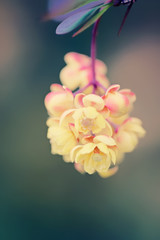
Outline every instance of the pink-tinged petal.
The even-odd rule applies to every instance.
[[[83,165],[79,163],[74,163],[74,166],[76,170],[82,174],[84,174],[85,173]]]
[[[107,108],[108,108],[111,113],[116,114],[118,112],[119,108],[118,103],[120,102],[117,102],[117,98],[116,100],[114,96],[112,96],[114,97],[110,96],[106,99],[105,104]]]
[[[83,65],[88,64],[89,60],[90,61],[89,57],[82,54],[81,54],[74,52],[69,52],[71,53],[67,53],[64,58],[65,62],[68,64],[73,64],[71,63],[75,64],[75,62],[80,64]]]
[[[82,136],[81,143],[84,144],[89,143],[93,143],[94,136],[86,135],[83,137]]]
[[[68,88],[64,86],[63,87],[65,91],[67,95],[68,94],[72,99],[73,101],[74,97],[72,91]]]
[[[78,144],[80,140],[80,138],[79,140],[80,136],[78,131],[77,133],[77,131],[74,124],[73,123],[69,123],[69,128],[72,132],[76,138]]]
[[[142,125],[142,122],[139,118],[131,117],[127,119],[122,123],[124,124],[128,124],[126,123],[131,122],[135,124]]]
[[[96,136],[94,139],[94,142],[97,143],[97,142],[101,142],[105,144],[106,144],[106,145],[111,147],[116,146],[116,144],[115,140],[111,137],[104,135],[98,135],[100,136]]]
[[[106,178],[112,176],[116,173],[117,173],[118,169],[119,169],[118,166],[114,166],[116,167],[111,168],[106,171],[102,172],[98,172],[98,173],[101,177]]]
[[[62,85],[58,84],[53,84],[50,86],[50,90],[53,92],[64,92],[64,89]]]
[[[110,113],[109,109],[105,106],[104,107],[100,112],[103,116],[105,119],[109,117],[109,113]]]
[[[116,84],[112,85],[107,89],[107,91],[105,95],[107,95],[109,93],[113,93],[119,90],[120,89],[120,85]]]
[[[61,116],[60,119],[60,123],[59,123],[61,127],[63,125],[66,120],[67,124],[70,122],[71,121],[69,121],[72,115],[72,113],[76,110],[74,109],[68,109],[70,110],[66,110]]]
[[[125,96],[129,99],[130,99],[131,102],[135,102],[136,101],[136,97],[135,93],[134,93],[129,89],[123,89],[118,92],[122,94]]]
[[[104,102],[102,98],[101,97],[94,94],[90,94],[86,96],[82,99],[82,100],[85,107],[90,107],[88,106],[94,107],[97,111],[101,111],[104,107]]]
[[[60,116],[64,111],[73,107],[73,95],[68,89],[64,89],[64,91],[58,92],[51,92],[48,94],[47,95],[45,99],[45,103],[46,109],[47,109],[49,114],[56,116]]]
[[[84,107],[83,100],[83,99],[86,95],[82,93],[79,93],[81,94],[77,94],[75,97],[74,102],[75,107],[78,108]]]
[[[118,90],[119,86],[120,85],[114,85],[109,88],[109,89],[106,93],[106,95],[102,97],[105,103],[105,105],[110,111],[110,117],[119,117],[124,115],[128,113],[132,108],[133,102],[131,98],[127,95],[123,94],[119,91],[115,91],[116,89]]]

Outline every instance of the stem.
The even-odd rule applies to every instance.
[[[92,93],[95,94],[96,89],[98,86],[104,90],[105,91],[107,90],[103,85],[96,80],[96,71],[95,66],[96,68],[95,64],[96,58],[96,39],[98,27],[99,23],[101,18],[99,18],[95,23],[92,31],[91,48],[91,63],[92,77],[92,81],[90,81],[87,85],[82,88],[81,87],[78,91],[74,92],[74,96],[79,93],[83,92],[85,90],[90,86],[92,85],[93,86],[93,90]]]
[[[75,94],[81,93],[87,89],[88,87],[92,85],[92,83],[88,83],[87,85],[82,88],[81,88],[72,94],[75,96],[77,95]]]
[[[91,61],[92,71],[92,83],[94,86],[95,88],[97,84],[96,83],[96,73],[95,68],[96,52],[96,38],[98,27],[100,20],[100,18],[95,22],[92,33],[91,48],[91,57],[92,63]]]

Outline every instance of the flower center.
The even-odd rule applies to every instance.
[[[102,160],[103,158],[99,149],[97,148],[99,147],[95,147],[94,152],[92,156],[92,159],[97,162],[103,161]]]
[[[93,125],[93,119],[84,118],[81,122],[82,126],[86,129],[90,129]]]
[[[102,161],[102,157],[101,154],[95,153],[94,153],[92,157],[92,158],[95,162],[99,162]]]

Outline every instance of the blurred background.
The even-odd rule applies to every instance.
[[[107,179],[102,179],[97,175],[82,175],[75,171],[72,164],[65,164],[60,157],[51,155],[49,142],[46,137],[47,129],[46,125],[47,113],[44,107],[44,97],[49,91],[49,86],[54,82],[59,82],[59,72],[64,65],[63,56],[70,51],[74,51],[89,55],[90,47],[91,28],[74,39],[70,34],[63,36],[55,36],[56,22],[43,22],[42,18],[47,10],[47,0],[0,0],[0,129],[0,214],[0,240],[48,240],[52,239],[59,240],[75,239],[112,240],[155,240],[160,239],[160,134],[159,124],[160,120],[159,94],[160,84],[160,1],[140,0],[134,5],[120,36],[116,36],[126,7],[111,8],[103,17],[99,28],[97,56],[108,65],[108,75],[111,82],[120,84],[122,88],[130,88],[137,94],[137,101],[132,115],[141,118],[147,134],[133,153],[128,154],[116,175]]]

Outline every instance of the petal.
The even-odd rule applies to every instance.
[[[84,174],[85,173],[83,165],[79,163],[74,163],[74,166],[76,170],[82,174]]]
[[[53,84],[50,86],[50,90],[53,92],[64,92],[64,89],[62,85],[58,84]]]
[[[63,158],[64,161],[68,163],[69,162],[71,162],[70,155],[64,155]]]
[[[141,127],[142,121],[140,119],[136,118],[128,118],[127,120],[126,118],[126,122],[125,120],[122,126],[122,130],[123,129],[126,131],[135,132],[139,137],[143,137],[146,133],[146,132],[142,126]],[[118,128],[121,130],[121,127]]]
[[[76,156],[78,152],[83,146],[82,145],[78,145],[76,146],[71,150],[70,155],[71,162],[75,162]]]
[[[83,110],[85,117],[91,119],[95,119],[98,115],[98,113],[95,108],[91,107],[86,107],[88,108],[84,108]]]
[[[79,87],[81,79],[81,74],[78,73],[80,73],[78,69],[74,68],[74,66],[69,66],[69,65],[65,67],[61,70],[60,75],[60,79],[62,83],[62,84],[69,88],[69,89],[73,91],[74,90]]]
[[[114,165],[116,164],[116,154],[114,150],[112,149],[109,150],[110,154],[111,160]]]
[[[130,99],[131,102],[135,102],[136,101],[136,97],[135,93],[134,93],[129,89],[123,89],[119,91],[120,93],[126,96]]]
[[[55,125],[53,126],[58,126],[59,124],[59,118],[51,117],[49,117],[46,123],[47,126],[49,127]]]
[[[107,145],[108,146],[116,146],[116,144],[115,140],[111,137],[109,137],[105,135],[98,135],[100,136],[96,136],[94,139],[94,142],[97,143],[97,142],[101,142]]]
[[[108,170],[111,164],[110,158],[109,160],[108,157],[104,156],[106,157],[101,161],[103,162],[95,162],[95,168],[97,172],[103,172]]]
[[[121,130],[120,134],[117,135],[119,136],[115,136],[116,138],[117,143],[118,147],[121,152],[132,152],[136,146],[138,142],[138,138],[135,133],[129,133],[124,131],[123,133]]]
[[[114,85],[111,85],[108,89],[106,93],[106,96],[108,93],[112,93],[118,91],[120,89],[120,85],[116,84],[112,84]]]
[[[95,171],[95,169],[93,165],[93,161],[91,156],[89,154],[87,158],[84,162],[84,170],[89,174],[93,174]]]
[[[111,126],[109,122],[105,120],[105,126],[99,133],[99,135],[106,135],[110,137],[113,135],[113,131]]]
[[[78,154],[82,155],[90,153],[93,151],[96,145],[93,143],[87,143],[89,144],[85,144],[81,150],[80,150]]]
[[[93,133],[100,133],[98,132],[103,131],[104,128],[105,130],[106,125],[106,121],[103,117],[103,115],[102,117],[99,113],[98,115],[94,121],[94,124],[92,128]]]
[[[107,155],[109,154],[109,150],[107,146],[103,143],[98,143],[97,146],[100,151],[101,152]]]
[[[64,89],[64,91],[58,92],[51,92],[45,97],[45,101],[44,101],[46,108],[51,115],[59,116],[66,110],[73,107],[73,94],[68,89]]]
[[[78,66],[87,65],[88,65],[89,61],[90,63],[90,58],[88,56],[74,52],[69,52],[71,53],[67,53],[64,58],[65,62],[68,64],[73,64],[71,65],[76,64],[78,64]]]
[[[118,166],[116,166],[114,167],[109,169],[105,172],[98,172],[98,173],[102,178],[106,178],[114,175],[118,170]]]
[[[76,108],[79,108],[84,107],[83,103],[83,99],[86,95],[82,93],[78,94],[77,93],[74,100],[74,104]]]
[[[92,107],[96,108],[97,111],[99,111],[103,109],[104,107],[104,102],[102,98],[101,97],[94,94],[90,94],[86,96],[85,96],[82,101],[83,101],[84,106],[87,107],[91,106]]]
[[[72,121],[70,121],[73,111],[74,113],[75,109],[70,109],[68,110],[67,110],[61,115],[60,120],[60,126],[62,126],[63,125],[66,120],[67,122],[67,124]]]

